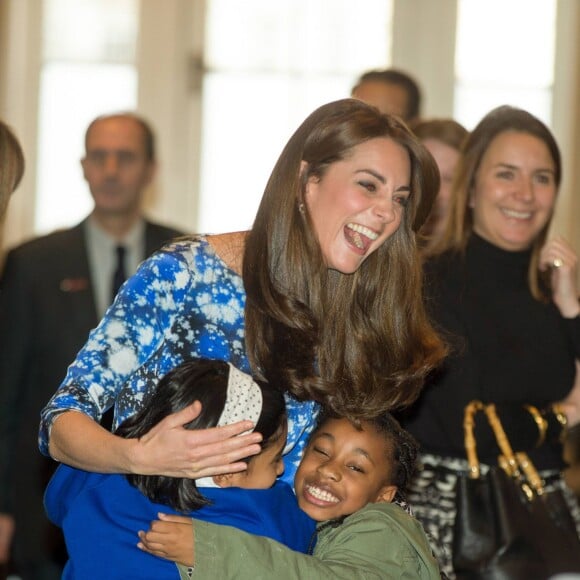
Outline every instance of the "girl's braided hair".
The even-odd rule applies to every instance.
[[[346,417],[356,429],[362,429],[365,424],[373,427],[377,432],[383,436],[390,450],[388,461],[392,463],[392,479],[391,484],[397,486],[397,493],[395,497],[395,502],[404,504],[406,500],[406,493],[417,466],[417,460],[419,445],[415,438],[407,431],[399,423],[390,413],[386,412],[372,418],[366,418],[362,420],[356,418]],[[317,430],[327,419],[337,419],[341,417],[327,409],[321,411],[318,421]]]

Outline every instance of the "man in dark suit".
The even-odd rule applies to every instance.
[[[86,154],[80,163],[95,204],[91,214],[76,227],[56,232],[25,243],[8,253],[0,285],[0,512],[12,514],[15,521],[13,556],[18,572],[24,580],[60,578],[63,553],[62,537],[44,516],[42,498],[45,486],[57,463],[39,454],[37,443],[39,413],[63,380],[67,368],[112,300],[121,280],[134,272],[141,261],[181,232],[147,221],[142,215],[143,194],[155,171],[154,135],[146,121],[133,114],[117,114],[98,118],[88,127],[85,140]]]

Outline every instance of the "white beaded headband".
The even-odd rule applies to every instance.
[[[223,426],[243,420],[250,420],[256,425],[261,414],[263,403],[262,391],[250,376],[228,363],[229,372],[226,399],[223,410],[218,421],[217,426]],[[219,487],[215,482],[213,477],[197,478],[196,483],[197,487],[209,487],[214,488]],[[252,429],[241,434],[249,433],[254,430]]]
[[[223,411],[218,421],[217,426],[222,426],[245,420],[250,420],[256,425],[261,414],[263,402],[262,392],[258,385],[254,382],[252,378],[238,369],[230,363],[227,364],[230,368],[228,380],[226,399]]]

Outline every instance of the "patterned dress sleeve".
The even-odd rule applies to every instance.
[[[162,251],[143,262],[135,275],[128,280],[98,326],[90,334],[87,342],[71,365],[63,382],[41,413],[39,446],[42,453],[48,454],[48,441],[51,425],[58,415],[69,410],[76,410],[98,420],[106,410],[115,404],[124,384],[132,373],[154,356],[166,334],[171,331],[174,319],[178,316],[186,295],[194,281],[194,276],[184,255],[179,252]],[[133,385],[125,405],[128,410],[133,412],[138,408],[149,385],[142,381]]]

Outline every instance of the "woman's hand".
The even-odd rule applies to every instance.
[[[241,434],[255,426],[249,421],[243,421],[226,426],[199,430],[188,430],[182,426],[197,417],[201,409],[200,403],[196,402],[187,408],[168,416],[138,440],[134,440],[131,458],[131,472],[146,475],[163,475],[171,477],[189,478],[194,479],[226,473],[238,472],[247,469],[247,464],[239,460],[259,453],[261,449],[259,443],[263,437],[258,433]]]
[[[125,439],[108,431],[90,417],[78,411],[66,411],[54,419],[49,444],[50,454],[54,459],[80,469],[92,472],[134,474],[195,478],[244,471],[248,465],[240,460],[260,452],[261,434],[253,432],[248,434],[239,435],[255,426],[248,420],[226,426],[202,430],[186,430],[183,425],[190,422],[200,413],[201,406],[198,402],[167,417],[139,439]]]
[[[578,258],[574,250],[564,238],[557,236],[547,242],[540,251],[539,262],[540,270],[545,271],[550,268],[551,274],[552,298],[564,318],[573,318],[580,314],[580,304],[576,282],[577,274]]]
[[[153,555],[191,567],[195,564],[194,549],[194,530],[192,518],[187,517],[158,513],[159,520],[153,521],[147,533],[139,530],[138,534],[140,541],[136,546],[140,549]]]

